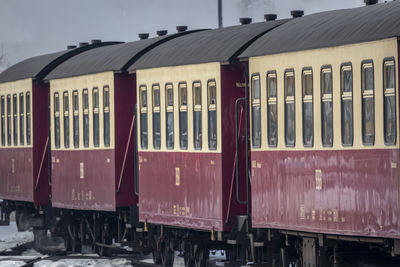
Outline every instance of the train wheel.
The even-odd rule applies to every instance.
[[[162,242],[161,247],[161,258],[163,266],[173,266],[175,253],[174,255],[174,250],[172,250],[170,246],[170,242],[167,240],[164,242]]]
[[[203,247],[199,247],[195,253],[195,266],[198,267],[207,267],[208,265],[209,257],[209,253],[208,249],[207,249]]]

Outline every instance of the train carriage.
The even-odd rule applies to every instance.
[[[17,209],[17,219],[22,215],[23,220],[27,221],[29,217],[24,216],[28,213],[35,213],[34,206],[40,209],[44,206],[49,204],[51,184],[48,166],[48,98],[49,86],[43,82],[43,77],[62,62],[82,52],[93,48],[110,44],[111,43],[96,43],[80,47],[73,46],[68,50],[27,59],[7,69],[0,74],[0,110],[1,114],[0,155],[0,170],[1,174],[0,185],[0,198],[4,200],[2,204],[2,223],[8,224],[9,211]]]
[[[397,1],[354,9],[331,11],[310,15],[285,24],[254,42],[240,57],[248,58],[250,73],[250,105],[252,205],[252,222],[254,228],[275,229],[285,236],[302,236],[303,264],[321,264],[316,248],[325,246],[332,240],[342,240],[380,244],[381,248],[387,247],[390,254],[399,254],[400,223],[398,217],[400,211],[399,200],[399,125],[398,60],[400,25],[398,18],[400,5]]]
[[[111,239],[122,240],[130,229],[135,229],[135,214],[137,214],[137,187],[135,183],[134,151],[135,145],[134,134],[136,95],[136,76],[126,73],[126,69],[141,56],[154,47],[173,38],[190,33],[189,31],[166,35],[166,31],[160,31],[160,37],[148,39],[148,34],[139,34],[142,40],[91,50],[63,63],[53,70],[46,78],[50,83],[51,153],[52,183],[52,205],[59,210],[60,225],[66,227],[65,236],[68,249],[75,251],[80,250],[84,244],[100,243],[110,245]],[[78,231],[89,231],[93,233],[88,240],[81,234],[77,237]],[[104,253],[103,246],[99,246],[100,253]]]
[[[174,249],[183,249],[187,265],[194,260],[201,266],[207,261],[210,238],[226,242],[229,233],[234,227],[240,215],[247,215],[246,206],[246,183],[243,167],[236,180],[236,164],[238,159],[244,164],[245,147],[244,108],[239,103],[235,112],[235,101],[244,96],[245,70],[247,65],[236,62],[237,55],[259,36],[282,24],[286,20],[279,20],[231,27],[200,32],[169,41],[152,50],[141,58],[127,70],[137,74],[138,125],[139,183],[139,218],[149,228],[150,236],[153,240],[154,258],[155,262],[170,266]],[[242,127],[240,131],[241,140],[235,147],[235,116],[238,127]],[[184,237],[186,241],[184,248],[174,240]],[[203,240],[200,244],[195,239]],[[241,20],[248,23],[252,20]]]

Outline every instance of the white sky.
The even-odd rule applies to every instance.
[[[206,28],[216,28],[218,24],[217,15],[217,0],[67,0],[0,0],[0,57],[3,51],[5,58],[0,64],[0,70],[23,59],[47,53],[63,50],[70,44],[75,44],[93,39],[101,39],[105,41],[132,41],[138,39],[137,34],[141,32],[148,32],[154,37],[157,30],[166,29],[170,32],[175,32],[175,25],[187,25],[189,29]],[[328,10],[364,6],[364,0],[229,0],[223,0],[223,24],[227,26],[239,24],[239,17],[252,17],[254,22],[263,21],[263,15],[267,13],[277,13],[279,18],[290,18],[290,10],[301,9],[307,14]]]

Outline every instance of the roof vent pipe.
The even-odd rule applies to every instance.
[[[304,15],[304,11],[302,10],[293,10],[292,9],[291,14],[293,18],[298,18],[303,16]]]
[[[160,30],[156,32],[158,36],[162,36],[167,35],[168,31],[166,30]]]
[[[148,39],[149,35],[149,33],[139,33],[138,35],[140,39],[141,40]]]
[[[240,20],[239,20],[242,25],[249,24],[253,21],[252,20],[251,18],[240,18]]]
[[[80,42],[79,45],[79,47],[83,47],[89,45],[89,43],[87,42]]]
[[[100,39],[93,39],[92,41],[91,39],[91,44],[98,44],[102,42]]]
[[[265,20],[268,21],[275,21],[277,19],[277,15],[275,14],[265,14],[264,17]]]
[[[184,32],[189,28],[186,26],[176,26],[177,33],[178,32]]]
[[[77,48],[77,46],[75,45],[68,45],[67,48],[68,50]]]
[[[368,6],[369,5],[373,5],[378,3],[378,0],[364,0],[365,4]]]

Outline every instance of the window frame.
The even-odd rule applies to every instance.
[[[396,58],[394,57],[387,57],[383,59],[382,66],[382,79],[383,87],[382,85],[383,91],[383,103],[384,103],[385,103],[386,92],[385,83],[386,82],[385,77],[385,67],[387,62],[393,62],[394,70],[394,88],[387,88],[391,90],[392,91],[387,92],[387,94],[394,94],[395,102],[395,109],[394,113],[396,117],[395,118],[394,120],[395,124],[394,128],[395,130],[394,141],[393,143],[389,142],[386,141],[385,112],[385,110],[383,110],[383,120],[384,124],[383,126],[383,130],[384,144],[387,146],[396,146],[397,142],[397,134],[398,136],[397,123],[398,118],[397,111],[397,80],[397,73]],[[384,104],[383,104],[383,109],[384,109],[385,108]],[[392,90],[390,89],[393,89],[393,93]]]
[[[153,145],[153,149],[158,150],[162,149],[161,148],[161,121],[161,90],[160,85],[159,83],[155,83],[151,85],[152,105],[152,129]],[[157,112],[159,117],[160,118],[158,122],[160,137],[159,135],[159,140],[156,140],[155,129],[155,123],[154,116]],[[155,94],[157,90],[158,92],[158,107],[156,104],[156,96]],[[159,141],[159,145],[157,147],[156,145],[156,141]]]
[[[320,73],[320,85],[321,105],[321,141],[322,147],[333,147],[334,141],[334,125],[333,120],[334,116],[333,111],[333,70],[332,65],[328,64],[329,65],[325,65],[321,66]],[[324,119],[323,112],[323,102],[327,101],[325,102],[331,102],[332,104],[332,112],[331,117],[332,123],[331,132],[332,136],[332,140],[331,144],[324,144],[323,139],[324,141],[323,128]],[[322,85],[324,81],[323,76],[323,74],[328,72],[324,72],[324,70],[329,70],[329,73],[331,73],[331,79],[330,84],[331,90],[330,94],[325,94],[323,91],[323,87]]]
[[[341,117],[340,115],[341,121],[341,143],[343,147],[353,147],[354,145],[354,74],[352,62],[346,62],[341,64],[340,69],[340,97]],[[349,93],[350,92],[344,92],[343,83],[343,73],[345,69],[345,68],[349,68],[350,66],[352,78],[352,90],[351,94],[352,112],[352,139],[351,144],[345,144],[343,138],[344,138],[343,131],[343,101],[348,99],[343,99],[343,97],[348,97]]]
[[[80,139],[79,141],[80,134],[79,123],[80,125],[79,112],[79,94],[78,90],[73,90],[72,93],[72,107],[73,127],[73,144],[74,148],[79,148],[80,146]],[[77,124],[75,124],[75,120],[77,116]],[[77,127],[77,129],[74,128]],[[77,131],[77,136],[76,134]]]
[[[24,110],[25,110],[24,106],[25,102],[25,97],[24,92],[20,92],[18,97],[19,101],[19,140],[21,146],[23,146],[25,143],[25,137],[24,133],[25,129],[24,128],[25,118]],[[22,98],[22,102],[21,100]]]
[[[31,144],[31,133],[32,129],[31,122],[31,112],[32,108],[31,101],[31,94],[29,91],[25,93],[25,108],[26,126],[26,144],[29,145]]]
[[[60,148],[61,141],[61,128],[60,109],[60,101],[59,92],[54,92],[53,97],[53,108],[54,126],[54,142],[55,148]],[[58,118],[58,136],[57,135],[57,125],[55,122],[56,118]]]
[[[307,66],[302,68],[302,118],[302,128],[303,142],[303,146],[307,148],[311,148],[314,147],[315,135],[315,122],[314,115],[315,117],[314,106],[314,82],[313,69],[311,66]],[[305,78],[306,74],[311,75],[311,91],[312,91],[311,95],[312,113],[312,140],[311,144],[306,144],[305,141],[305,130],[306,128],[304,122],[305,124],[305,114],[304,105],[305,101],[309,101],[310,99],[309,95],[305,95]]]
[[[147,89],[147,85],[143,84],[139,86],[139,103],[140,123],[140,145],[141,149],[148,149],[148,129],[149,131],[148,122],[148,100]],[[144,133],[143,128],[143,121],[142,114],[146,114],[146,130]],[[146,105],[143,105],[143,91],[145,91],[146,99]],[[144,141],[144,134],[146,134],[146,138]]]
[[[89,92],[88,88],[84,88],[82,91],[82,127],[83,143],[83,147],[88,148],[86,147],[90,147],[90,107]],[[85,116],[87,119],[87,126],[86,128],[85,121]]]
[[[1,114],[0,112],[1,120],[1,146],[3,146],[3,148],[6,144],[6,104],[5,95],[1,95],[0,100],[0,108]]]
[[[296,147],[296,82],[295,77],[296,79],[294,68],[287,68],[289,69],[285,69],[284,74],[284,120],[285,124],[284,126],[285,146],[288,147],[292,147],[290,148]],[[293,102],[294,107],[293,108],[294,112],[293,116],[294,124],[293,132],[294,130],[293,144],[288,144],[287,141],[286,117],[286,104],[292,104],[287,101]],[[286,99],[288,98],[287,93],[287,80],[286,78],[288,73],[292,73],[293,81],[293,87],[294,85],[293,92],[293,96],[290,96],[289,95],[290,99]],[[292,97],[293,99],[292,101],[291,99]]]
[[[105,147],[110,147],[111,145],[111,95],[111,91],[109,85],[104,85],[103,88],[103,142]],[[106,117],[108,114],[108,128],[107,130],[105,124],[106,120]],[[108,99],[106,99],[106,94],[108,97]]]
[[[13,144],[16,148],[19,144],[18,139],[18,130],[19,132],[18,125],[19,120],[18,103],[18,95],[17,93],[13,93],[12,96],[12,128]]]
[[[175,104],[174,97],[174,90],[173,83],[169,82],[165,84],[165,116],[166,120],[165,122],[166,132],[165,130],[166,136],[166,146],[167,150],[173,150],[175,146],[175,131],[174,122],[175,124],[174,111]],[[172,146],[169,146],[168,137],[170,133],[168,131],[168,113],[172,113]],[[171,90],[172,94],[172,105],[169,105],[168,92],[168,90]]]
[[[361,126],[362,142],[364,146],[374,146],[375,142],[376,133],[375,128],[376,128],[375,119],[375,72],[374,63],[372,59],[366,59],[368,60],[363,60],[361,63]],[[365,122],[363,110],[364,106],[364,98],[368,98],[365,96],[367,96],[371,95],[371,92],[364,92],[367,91],[372,91],[372,96],[373,101],[372,110],[373,116],[372,120],[373,126],[373,138],[372,142],[366,142],[365,140],[364,125]],[[370,65],[372,69],[372,75],[373,89],[371,90],[365,90],[365,72],[366,68],[363,67]]]
[[[277,148],[279,139],[278,129],[279,131],[278,125],[279,121],[278,116],[278,78],[277,71],[275,70],[268,70],[266,74],[266,96],[267,118],[267,139],[268,147],[273,148]],[[276,108],[276,115],[275,113],[276,119],[276,143],[275,145],[271,144],[270,131],[271,131],[270,126],[270,122],[269,122],[271,117],[270,114],[270,106],[275,104]],[[275,78],[276,85],[275,86],[275,97],[272,97],[270,93],[270,78]]]
[[[259,72],[255,73],[253,73],[250,80],[251,86],[250,90],[251,94],[250,102],[251,110],[251,114],[252,114],[250,119],[251,121],[251,144],[252,148],[256,149],[260,149],[262,146],[262,119],[261,92],[261,77]],[[260,135],[259,145],[255,145],[254,142],[254,135],[253,130],[254,132],[253,112],[253,108],[255,107],[259,107],[260,111],[260,116],[259,120],[260,122],[259,129],[260,127],[260,132],[259,137]],[[254,95],[253,86],[253,80],[257,80],[258,78],[259,84],[259,99],[255,99]]]
[[[93,146],[96,147],[100,147],[100,92],[99,87],[96,86],[92,88],[92,106],[93,126]],[[96,114],[97,116],[97,125],[96,122]],[[95,95],[97,95],[97,98],[95,98]],[[97,107],[96,104],[96,100],[97,102]]]
[[[178,83],[178,106],[179,114],[180,116],[182,112],[186,112],[186,136],[187,134],[186,141],[186,146],[182,146],[183,132],[181,132],[181,119],[179,115],[179,146],[181,150],[188,150],[189,144],[189,136],[188,117],[188,90],[187,82],[183,81],[182,81]],[[183,105],[181,99],[182,101],[181,95],[182,97],[181,89],[182,89],[185,88],[186,90],[186,103],[187,104]]]
[[[203,144],[203,132],[202,134],[203,126],[203,122],[202,117],[203,113],[202,109],[203,105],[202,97],[203,93],[202,90],[203,90],[201,81],[200,80],[196,80],[192,82],[192,104],[193,114],[192,112],[193,118],[193,148],[196,150],[202,150]],[[196,139],[195,132],[195,112],[199,112],[200,110],[200,131],[199,131],[201,136],[200,139],[200,145],[196,147],[195,137]],[[200,104],[196,104],[197,97],[196,96],[196,88],[200,88]],[[198,85],[197,87],[195,86]]]
[[[11,100],[11,94],[7,94],[6,97],[6,112],[7,122],[6,120],[7,128],[6,136],[7,138],[7,146],[12,146],[12,123],[11,119],[12,113]]]
[[[63,91],[63,124],[64,142],[64,148],[70,148],[70,107],[69,102],[70,104],[69,95],[69,91]],[[65,127],[66,125],[66,119],[67,117],[68,130],[67,127]],[[68,100],[67,102],[66,100],[65,96],[69,97],[68,98]],[[67,105],[65,103],[68,102]],[[67,106],[67,110],[66,108]]]
[[[207,82],[207,123],[208,131],[207,135],[208,143],[208,149],[214,151],[218,149],[218,103],[217,88],[217,84],[215,79],[208,79]],[[210,128],[210,114],[209,116],[210,111],[215,111],[215,132],[216,138],[215,143],[216,141],[215,147],[211,147],[210,144]],[[214,85],[215,91],[215,103],[211,104],[210,88],[213,84]]]

